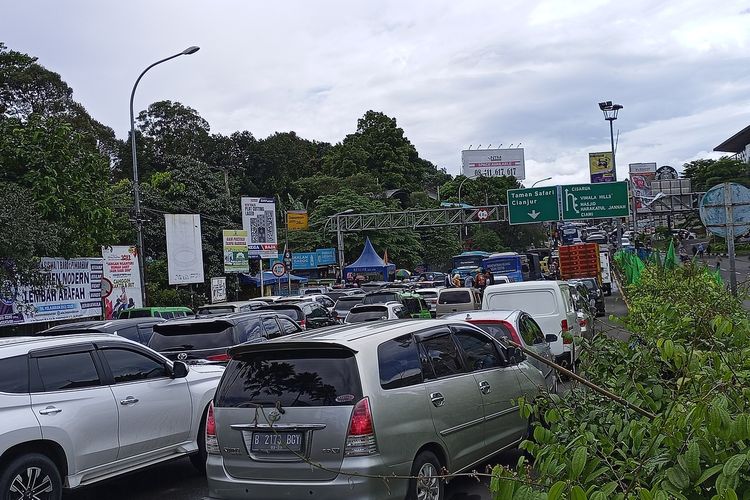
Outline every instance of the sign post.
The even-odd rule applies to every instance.
[[[630,207],[627,183],[625,181],[594,184],[567,185],[561,186],[562,204],[562,220],[579,220],[584,219],[628,217]]]
[[[508,190],[508,219],[510,224],[525,224],[542,222],[557,221],[560,219],[560,214],[558,200],[557,187],[542,187],[536,188]]]

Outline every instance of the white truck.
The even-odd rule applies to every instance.
[[[609,256],[609,249],[604,246],[605,245],[600,245],[600,250],[599,254],[601,271],[601,286],[604,293],[608,296],[610,296],[612,292],[611,279],[611,274]]]

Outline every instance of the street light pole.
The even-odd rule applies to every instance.
[[[335,218],[336,222],[337,244],[338,249],[339,271],[339,278],[343,283],[344,279],[343,271],[344,267],[344,258],[345,260],[344,248],[343,233],[341,230],[341,220],[340,216],[354,212],[354,209],[348,209],[341,212],[335,214],[331,216],[329,216],[328,220]]]
[[[541,179],[533,183],[531,187],[535,187],[538,183],[547,181],[552,179],[552,177],[546,177],[548,178]]]
[[[611,148],[613,168],[615,182],[617,180],[616,161],[616,156],[614,139],[613,122],[617,119],[619,110],[623,108],[623,106],[619,104],[613,104],[612,101],[605,101],[598,104],[601,111],[603,112],[605,120],[609,121],[611,144]],[[617,235],[616,248],[620,248],[622,240],[622,222],[618,217],[616,221],[617,229]],[[634,233],[636,230],[635,225],[634,227]]]
[[[180,56],[193,54],[200,49],[196,46],[191,46],[181,52],[155,62],[142,71],[135,82],[131,92],[130,101],[130,133],[132,156],[133,177],[134,189],[134,207],[137,236],[137,255],[139,267],[139,276],[141,283],[141,294],[142,306],[146,307],[146,291],[143,236],[142,228],[143,224],[143,219],[140,204],[140,189],[138,171],[135,130],[134,111],[133,103],[137,86],[145,73],[155,66]]]

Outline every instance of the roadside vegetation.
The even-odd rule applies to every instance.
[[[516,469],[495,467],[491,488],[496,499],[598,500],[609,499],[665,500],[669,499],[750,499],[750,321],[740,299],[731,296],[710,270],[697,264],[667,270],[652,263],[642,270],[639,282],[626,288],[630,314],[622,321],[622,327],[632,333],[628,342],[617,341],[602,333],[586,344],[581,367],[588,379],[657,416],[652,419],[578,386],[563,397],[554,395],[521,404],[522,415],[533,419],[532,438],[521,445],[533,461],[533,468],[526,457],[521,458]]]

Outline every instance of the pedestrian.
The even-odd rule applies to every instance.
[[[480,271],[477,275],[475,281],[475,286],[481,291],[479,292],[483,292],[487,285],[485,274],[480,270]]]
[[[485,287],[488,286],[493,285],[495,284],[493,275],[489,270],[485,272]]]
[[[472,288],[474,284],[474,280],[472,275],[470,272],[465,279],[464,282],[464,286],[468,288]]]
[[[459,274],[457,273],[453,275],[452,282],[452,286],[455,287],[461,287],[461,279]]]
[[[446,273],[444,282],[444,286],[448,288],[450,288],[452,285],[452,280],[450,274]]]
[[[698,247],[694,245],[692,246],[692,250],[693,258],[695,258],[698,254]]]
[[[703,258],[704,256],[705,250],[704,243],[701,242],[698,246],[698,254],[699,258]]]
[[[715,267],[715,272],[719,272],[721,269],[721,256],[719,255],[717,255]]]

